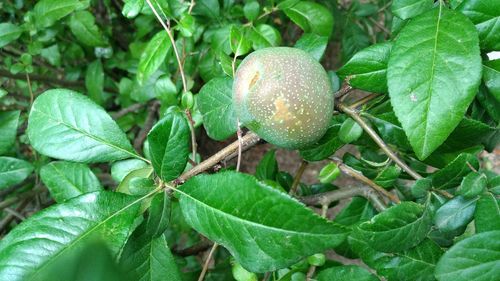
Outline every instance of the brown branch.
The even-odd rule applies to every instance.
[[[386,209],[386,205],[382,201],[374,190],[366,186],[353,186],[348,188],[336,190],[331,191],[299,198],[300,201],[307,205],[313,206],[317,206],[319,205],[323,206],[327,206],[334,202],[353,197],[358,196],[364,197],[369,200],[372,204],[378,211],[382,211]]]
[[[183,184],[186,180],[211,168],[220,162],[224,160],[229,156],[238,151],[239,141],[235,141],[221,150],[220,151],[183,174],[176,180],[175,179],[175,184]],[[243,147],[250,147],[254,145],[260,141],[260,137],[253,132],[249,132],[241,139]]]
[[[296,173],[294,180],[290,189],[289,194],[292,195],[296,194],[297,189],[300,183],[300,181],[305,170],[307,168],[308,162],[304,160],[302,160],[300,165]]]
[[[46,189],[43,187],[38,187],[33,189],[19,194],[14,197],[11,197],[4,200],[0,202],[0,210],[2,210],[5,208],[9,207],[14,204],[26,198],[32,197],[33,196],[44,191]]]
[[[395,203],[400,203],[400,200],[395,194],[391,193],[371,180],[365,176],[360,172],[350,167],[342,162],[342,160],[336,157],[330,157],[329,159],[335,162],[341,171],[346,174],[364,183],[372,188],[379,193],[383,195]]]
[[[412,169],[405,163],[393,152],[391,150],[380,137],[361,117],[358,111],[349,107],[342,103],[337,103],[336,108],[340,111],[344,112],[357,122],[382,150],[399,166],[407,173],[415,179],[419,179],[424,178]]]
[[[16,214],[9,213],[9,214],[4,217],[0,223],[0,233],[2,233],[10,224],[16,217]],[[33,198],[29,197],[31,198],[25,198],[19,205],[16,209],[16,213],[18,213],[25,209],[32,200]]]
[[[216,243],[214,243],[207,257],[199,277],[198,280],[199,281],[203,281],[206,273],[208,269],[208,267],[213,256],[218,246],[218,244]]]
[[[347,94],[353,89],[351,85],[350,87],[349,81],[351,78],[349,75],[345,80],[343,86],[336,92],[334,94],[335,99],[339,99],[346,95]]]
[[[172,249],[172,251],[175,255],[183,257],[191,256],[199,254],[201,252],[208,250],[213,244],[212,242],[206,239],[205,239],[200,242],[199,243],[187,248],[183,249],[175,249],[177,248]]]
[[[153,126],[154,124],[158,109],[159,109],[160,105],[159,101],[155,100],[151,104],[148,109],[148,114],[145,121],[144,125],[140,131],[137,137],[134,141],[134,146],[135,150],[142,154],[142,147],[146,139],[149,132]]]
[[[142,103],[136,103],[122,109],[112,114],[112,118],[116,120],[128,114],[129,113],[136,112],[143,108],[146,105]]]

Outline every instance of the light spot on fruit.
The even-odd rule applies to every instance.
[[[255,85],[258,80],[260,76],[260,73],[257,71],[251,80],[249,85],[248,89],[251,90],[251,88]]]
[[[289,107],[286,103],[283,97],[278,97],[274,102],[275,110],[274,114],[272,118],[272,119],[280,122],[281,123],[285,122],[294,118],[293,114],[289,111]]]

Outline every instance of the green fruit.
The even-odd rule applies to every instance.
[[[265,140],[280,147],[292,149],[302,148],[318,140],[325,134],[332,116],[334,99],[332,87],[328,76],[323,67],[306,52],[298,49],[286,47],[264,48],[252,53],[243,60],[236,73],[233,88],[233,101],[238,118],[242,124],[253,131]]]

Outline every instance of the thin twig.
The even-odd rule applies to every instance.
[[[142,153],[142,146],[144,143],[146,139],[149,132],[153,126],[154,124],[158,109],[160,105],[159,101],[154,101],[148,109],[148,114],[145,121],[143,128],[140,131],[137,137],[134,141],[134,148],[140,153]]]
[[[349,81],[351,78],[351,76],[348,76],[345,80],[343,86],[336,92],[334,94],[335,99],[339,99],[346,95],[347,94],[353,89],[351,85],[350,87]]]
[[[184,182],[188,179],[211,168],[228,157],[230,155],[238,151],[239,141],[235,141],[221,150],[217,153],[199,164],[183,174],[175,181],[176,184],[180,184]],[[254,145],[260,141],[260,137],[253,133],[254,132],[250,132],[242,137],[241,141],[243,147],[249,147]]]
[[[292,195],[296,194],[297,190],[298,187],[303,174],[308,164],[308,162],[304,160],[302,160],[300,165],[295,175],[295,177],[289,192],[290,195]]]
[[[324,206],[329,206],[333,202],[339,201],[344,199],[351,198],[357,196],[361,196],[369,200],[372,204],[378,211],[382,211],[386,209],[386,205],[382,201],[374,190],[369,187],[365,186],[352,186],[347,188],[330,191],[324,193],[316,194],[305,197],[298,198],[306,205],[315,206],[319,205]]]
[[[240,171],[241,162],[242,152],[243,143],[242,142],[242,134],[241,125],[238,118],[237,125],[237,133],[238,147],[237,160],[236,171]]]
[[[128,114],[129,113],[136,112],[144,107],[146,105],[143,103],[136,103],[122,109],[112,114],[113,119],[118,119]]]
[[[172,249],[172,251],[175,255],[183,257],[191,256],[196,255],[201,252],[205,251],[210,248],[213,244],[212,242],[206,239],[204,239],[199,243],[187,248],[178,250],[179,249]]]
[[[371,100],[372,100],[378,97],[380,95],[376,94],[370,94],[360,99],[349,105],[349,107],[355,109],[359,107],[360,106],[365,104]]]
[[[2,233],[10,224],[16,217],[14,214],[7,214],[0,222],[0,233]],[[16,212],[21,212],[26,208],[33,198],[29,197],[30,198],[25,198],[19,205],[16,209]]]
[[[389,30],[384,26],[372,18],[370,16],[369,20],[373,23],[387,35],[390,36],[391,34],[390,30]]]
[[[394,194],[389,192],[385,189],[374,182],[370,179],[365,176],[360,172],[352,168],[345,164],[344,164],[342,160],[336,157],[330,157],[329,159],[335,162],[341,171],[350,176],[366,184],[395,203],[400,203],[400,199]]]
[[[197,161],[196,160],[197,146],[195,130],[194,125],[194,121],[190,112],[189,109],[185,109],[185,114],[188,120],[191,135],[192,153],[192,159],[193,161]],[[195,162],[195,164],[196,166],[196,162]]]
[[[476,169],[467,161],[466,160],[466,164],[472,171],[477,173],[478,172],[477,169]]]
[[[31,106],[32,105],[34,100],[34,96],[32,88],[29,74],[26,71],[26,79],[28,86],[28,88],[30,96],[30,108]]]
[[[200,281],[204,280],[205,275],[208,269],[209,264],[216,249],[217,249],[218,245],[217,243],[214,243],[207,257],[203,267],[202,270],[202,271],[198,279],[198,281]]]
[[[151,0],[146,0],[146,1],[155,15],[158,20],[165,30],[171,42],[172,47],[178,64],[179,70],[181,76],[183,87],[183,91],[187,93],[187,84],[183,67],[181,60],[172,31],[170,27],[169,26],[169,22],[165,23],[160,16],[150,1]]]
[[[191,0],[190,5],[188,9],[188,13],[191,14],[193,9],[196,4],[195,0]]]
[[[342,103],[337,103],[336,108],[340,111],[344,112],[357,122],[364,130],[374,141],[392,160],[406,172],[415,179],[419,179],[423,178],[422,176],[412,169],[405,163],[393,152],[391,150],[380,137],[361,117],[358,111],[349,107]]]
[[[43,187],[38,187],[33,189],[19,194],[14,197],[10,197],[0,202],[0,210],[2,210],[5,208],[9,207],[14,204],[26,198],[28,198],[40,193],[45,190],[47,190]]]

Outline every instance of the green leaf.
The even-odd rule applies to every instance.
[[[280,45],[282,40],[281,36],[278,30],[272,26],[265,24],[260,24],[255,27],[252,26],[252,29],[249,35],[250,37],[250,41],[252,42],[252,46],[254,50],[270,47],[275,47]]]
[[[136,17],[141,11],[144,5],[144,0],[124,0],[125,3],[122,10],[122,15],[130,19]]]
[[[226,247],[239,263],[248,270],[254,272],[266,272],[286,267],[293,264],[302,258],[322,251],[340,244],[345,238],[345,229],[320,217],[300,203],[281,192],[260,183],[251,176],[234,172],[225,172],[212,175],[201,175],[193,178],[181,186],[180,204],[187,223],[208,238]]]
[[[98,59],[93,62],[89,64],[86,71],[85,80],[85,84],[88,92],[88,96],[95,102],[98,104],[103,104],[104,100],[103,92],[104,84],[104,74],[103,67],[101,61]]]
[[[490,231],[471,236],[459,242],[447,251],[440,260],[436,267],[436,276],[439,281],[447,281],[451,280],[458,281],[468,281],[472,280],[479,281],[496,280],[500,274],[500,231]]]
[[[54,263],[58,262],[71,255],[89,243],[98,239],[104,242],[114,255],[118,254],[127,238],[143,198],[132,197],[124,194],[101,191],[80,196],[65,202],[48,208],[34,215],[12,230],[0,243],[0,280],[12,281],[19,280],[37,280]]]
[[[187,37],[192,37],[196,27],[195,22],[195,18],[191,15],[188,13],[184,13],[181,17],[176,28],[177,29],[178,28],[179,29],[182,36]]]
[[[332,162],[323,167],[320,171],[318,175],[318,180],[319,178],[320,182],[324,184],[333,182],[341,174],[340,170],[336,164]]]
[[[171,209],[171,201],[169,196],[166,192],[162,192],[157,194],[152,198],[148,212],[148,216],[143,223],[145,224],[146,228],[146,235],[156,238],[162,236],[170,223]]]
[[[251,48],[251,43],[248,39],[246,33],[245,35],[245,30],[235,25],[233,25],[232,27],[231,25],[230,36],[230,46],[232,51],[235,55],[236,56],[240,56],[245,54],[249,52]]]
[[[84,164],[71,162],[59,161],[57,162],[52,162],[42,167],[40,171],[40,177],[49,190],[52,197],[56,202],[60,203],[83,194],[98,191],[102,191],[103,189],[98,179],[88,166]]]
[[[29,117],[27,133],[32,146],[40,153],[54,158],[71,161],[89,163],[113,161],[131,157],[142,158],[135,153],[126,136],[106,112],[88,98],[76,92],[65,89],[53,89],[45,92],[38,97],[33,104]]]
[[[329,281],[333,280],[340,281],[350,281],[354,280],[359,281],[378,281],[379,279],[370,273],[370,272],[363,268],[355,265],[345,265],[343,266],[337,266],[333,267],[323,270],[321,270],[315,279],[319,281]]]
[[[482,49],[492,51],[496,51],[500,50],[500,7],[496,1],[497,0],[464,0],[456,9],[466,15],[475,25],[479,33],[480,43]]]
[[[355,88],[356,88],[377,93],[387,93],[387,65],[393,43],[391,42],[386,42],[384,43],[379,43],[366,48],[358,52],[338,71],[338,75],[344,79],[349,76],[350,76],[349,84]]]
[[[22,33],[23,29],[14,24],[7,22],[5,23],[0,23],[0,48],[1,48],[18,39]]]
[[[291,7],[284,10],[285,14],[295,23],[305,31],[303,32],[309,32],[328,37],[331,35],[333,29],[334,21],[332,14],[328,9],[318,3],[306,1],[302,1]]]
[[[474,213],[476,205],[477,198],[470,199],[466,199],[461,196],[457,196],[452,199],[440,207],[436,212],[434,219],[437,228],[442,232],[453,232],[461,228],[466,226],[473,218]]]
[[[336,216],[334,221],[340,224],[348,226],[371,219],[375,214],[375,209],[371,205],[369,201],[362,197],[353,197],[351,202],[347,206],[343,208],[341,212]]]
[[[107,41],[96,24],[95,21],[95,17],[88,11],[79,11],[71,15],[69,23],[69,26],[72,32],[79,41],[88,46],[95,47],[101,47],[106,45]]]
[[[116,189],[117,192],[119,192],[127,194],[131,194],[130,188],[131,184],[132,181],[137,178],[143,178],[147,179],[150,178],[154,171],[154,170],[151,166],[147,166],[149,167],[142,168],[129,172],[125,177],[120,183]]]
[[[385,188],[391,188],[395,182],[399,177],[401,173],[401,169],[394,165],[392,166],[388,166],[383,168],[377,175],[374,180],[375,183]]]
[[[245,16],[249,21],[253,21],[254,20],[258,17],[260,9],[260,5],[257,1],[253,0],[248,2],[243,6],[243,11]]]
[[[378,275],[386,277],[388,281],[413,280],[423,280],[428,281],[435,280],[434,275],[435,267],[443,251],[439,246],[430,239],[426,239],[421,243],[411,249],[401,252],[388,254],[376,251],[368,245],[367,241],[360,237],[352,234],[349,238],[349,243],[367,265],[376,270]]]
[[[195,5],[193,9],[193,14],[198,15],[204,16],[213,19],[218,19],[220,14],[220,5],[218,0],[198,0]]]
[[[178,177],[184,170],[188,161],[190,150],[190,131],[188,122],[181,112],[170,111],[154,126],[148,135],[148,139],[152,163],[156,172],[162,180],[169,181]]]
[[[14,146],[16,138],[17,132],[18,122],[20,114],[19,109],[14,111],[8,111],[0,112],[0,155],[4,154],[10,150]]]
[[[490,93],[494,96],[497,101],[500,102],[500,59],[496,59],[498,60],[495,60],[483,62],[483,80],[489,92]]]
[[[358,235],[367,241],[370,246],[376,250],[384,252],[399,252],[414,247],[424,240],[431,229],[431,213],[422,205],[410,201],[404,202],[392,207],[377,215],[370,220],[359,225],[355,230]]]
[[[325,159],[332,155],[336,151],[344,145],[346,144],[341,141],[339,135],[339,131],[344,120],[343,117],[334,117],[330,123],[330,126],[324,136],[316,143],[307,148],[300,150],[301,157],[308,161],[320,161]]]
[[[141,280],[160,281],[164,280],[181,281],[182,279],[179,271],[165,239],[163,235],[156,238],[152,238],[136,233],[142,229],[139,229],[134,232],[129,240],[128,240],[121,258],[121,266],[126,269],[128,276],[133,280]]]
[[[26,161],[15,158],[10,157],[0,156],[0,189],[2,189],[21,182],[23,181],[33,172],[34,168],[31,163]]]
[[[303,50],[307,52],[314,58],[319,61],[320,61],[326,49],[328,42],[328,37],[319,35],[312,33],[304,33],[301,37],[296,43],[294,47]]]
[[[265,153],[263,157],[256,167],[256,171],[255,176],[260,180],[275,180],[276,178],[277,172],[279,171],[278,166],[275,155],[276,150],[269,150],[269,151]]]
[[[391,6],[391,10],[393,14],[402,19],[408,19],[419,15],[431,9],[434,4],[434,0],[394,0]]]
[[[120,182],[124,179],[126,175],[130,173],[132,171],[147,167],[148,165],[147,163],[141,160],[137,159],[129,159],[125,160],[119,161],[113,163],[111,167],[111,175],[113,179],[114,180],[119,183]]]
[[[57,0],[42,0],[37,2],[34,8],[34,13],[36,25],[38,29],[42,29],[50,26],[60,19],[68,15],[82,4],[77,0],[67,0],[63,1]]]
[[[166,31],[160,31],[151,39],[142,54],[139,63],[137,73],[137,79],[141,84],[147,81],[152,74],[165,62],[171,48],[171,42]]]
[[[446,189],[454,187],[460,184],[463,177],[472,172],[471,168],[468,166],[471,165],[475,169],[479,169],[479,163],[476,157],[470,154],[465,153],[461,154],[451,162],[447,166],[433,174],[432,181],[434,188],[439,189]]]
[[[393,108],[418,158],[424,159],[442,144],[459,123],[477,91],[480,80],[481,70],[481,59],[479,51],[477,32],[474,27],[466,17],[457,12],[449,10],[441,5],[437,8],[415,18],[405,26],[398,36],[391,52],[387,73],[389,92]]]
[[[232,100],[232,89],[233,79],[225,77],[227,78],[214,78],[202,87],[197,97],[198,106],[200,111],[203,116],[203,123],[209,137],[216,140],[223,140],[234,134],[237,130],[237,122]]]
[[[500,211],[499,202],[497,198],[490,192],[483,194],[477,202],[476,209],[474,215],[474,219],[476,232],[480,233],[483,232],[500,230]]]
[[[473,172],[464,177],[460,186],[457,190],[457,194],[461,195],[466,198],[471,198],[476,196],[482,193],[486,189],[487,183],[487,178],[485,174],[479,173],[477,172]]]
[[[360,138],[363,133],[363,130],[359,124],[352,119],[351,118],[347,118],[343,123],[339,131],[339,137],[342,142],[346,143],[350,143],[355,141]]]

